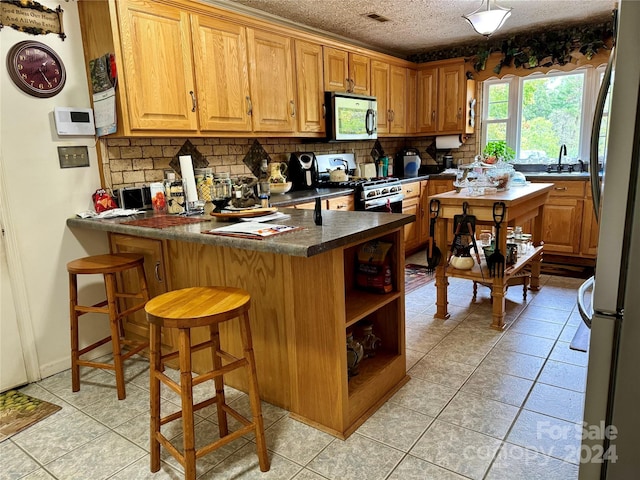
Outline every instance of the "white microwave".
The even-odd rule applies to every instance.
[[[327,107],[327,134],[330,140],[339,141],[360,140],[377,139],[377,102],[375,97],[356,95],[346,93],[330,92],[325,92],[325,104]]]

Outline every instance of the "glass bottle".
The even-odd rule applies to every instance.
[[[269,207],[270,189],[270,184],[267,159],[265,157],[262,161],[257,186],[257,195],[261,202],[261,207]]]
[[[371,323],[363,324],[362,330],[363,334],[362,344],[365,358],[370,358],[375,356],[376,350],[380,347],[381,343],[381,339],[373,333],[373,326]]]

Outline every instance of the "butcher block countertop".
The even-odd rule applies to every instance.
[[[290,216],[270,223],[301,227],[303,229],[259,240],[211,235],[203,232],[231,223],[207,216],[177,217],[188,219],[200,219],[200,222],[157,228],[127,224],[130,222],[155,216],[150,211],[132,216],[109,219],[91,219],[71,218],[67,219],[67,225],[72,228],[82,228],[149,238],[181,241],[297,256],[308,257],[398,228],[415,220],[415,215],[352,211],[322,210],[323,225],[319,226],[314,224],[314,211],[288,208],[278,210]]]

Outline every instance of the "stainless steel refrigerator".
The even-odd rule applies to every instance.
[[[596,108],[591,156],[591,170],[594,200],[599,226],[598,252],[594,279],[589,280],[580,288],[578,304],[585,322],[591,327],[579,480],[603,479],[620,480],[640,478],[640,175],[640,2],[636,0],[621,0],[618,7],[617,36],[612,61],[611,103],[609,113],[608,140],[602,175],[598,175],[598,148],[597,143],[600,108]],[[599,100],[601,107],[607,86],[605,81]],[[592,282],[593,288],[590,301],[588,293]]]

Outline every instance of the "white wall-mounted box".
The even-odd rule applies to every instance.
[[[95,136],[95,130],[93,110],[90,108],[54,107],[54,116],[57,133],[62,136],[66,135],[75,136]]]

